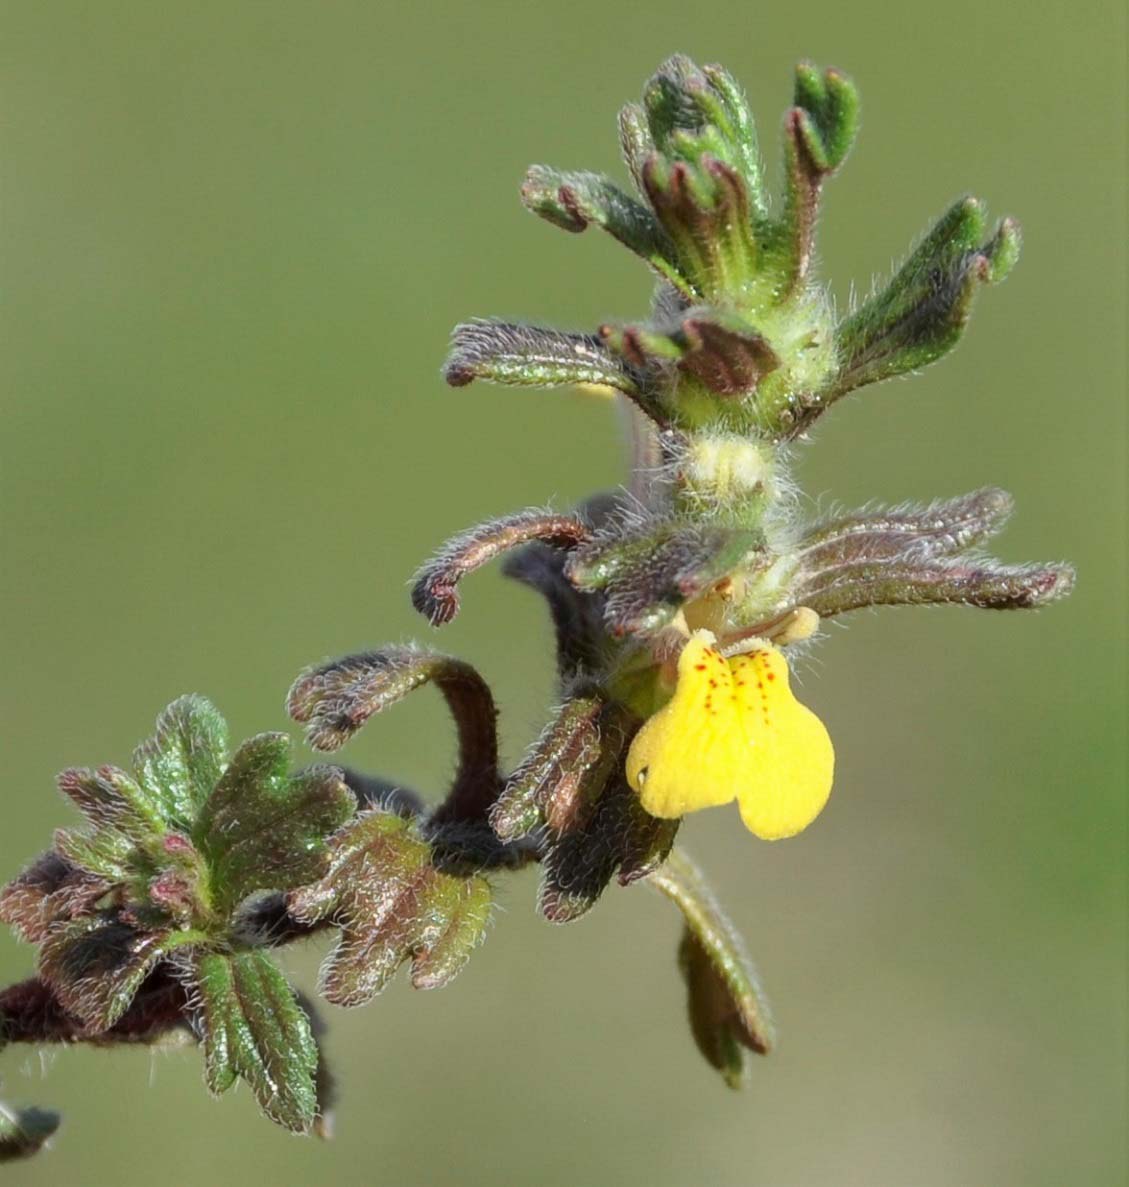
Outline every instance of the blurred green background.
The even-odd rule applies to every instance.
[[[533,873],[511,880],[493,935],[453,987],[429,996],[399,983],[364,1011],[333,1013],[330,1047],[345,1088],[335,1143],[291,1140],[257,1116],[249,1092],[212,1102],[193,1052],[7,1050],[0,1064],[5,1099],[61,1107],[66,1121],[51,1153],[5,1172],[24,1184],[240,1183],[304,1184],[765,1185],[780,1187],[1115,1184],[1125,1171],[1124,336],[1124,11],[1112,2],[1024,10],[1008,3],[647,4],[222,3],[8,3],[3,6],[3,247],[2,622],[7,780],[0,847],[7,877],[69,816],[51,783],[63,765],[123,761],[167,700],[194,689],[216,699],[236,735],[286,727],[282,696],[303,664],[361,646],[433,635],[408,606],[406,578],[440,540],[479,518],[552,499],[560,506],[622,478],[620,429],[610,406],[574,394],[445,389],[438,375],[449,327],[471,314],[515,315],[578,328],[644,311],[651,285],[641,266],[603,236],[563,236],[521,211],[515,189],[528,162],[618,171],[614,113],[673,50],[726,63],[749,90],[770,154],[799,56],[842,66],[861,84],[865,126],[853,159],[829,189],[820,252],[840,301],[889,267],[928,220],[968,188],[1023,220],[1027,250],[1012,280],[981,299],[968,340],[953,358],[911,382],[865,392],[821,423],[800,475],[820,504],[937,497],[996,482],[1015,493],[1020,511],[999,548],[1008,560],[1072,558],[1081,576],[1073,599],[1037,615],[891,611],[832,629],[804,676],[804,691],[837,740],[838,789],[817,828],[779,847],[753,843],[730,811],[690,819],[682,837],[709,867],[761,964],[783,1035],[744,1093],[730,1093],[699,1059],[684,1025],[675,915],[649,890],[610,891],[594,915],[563,930],[538,921]],[[468,585],[464,614],[437,642],[479,665],[499,692],[507,755],[518,756],[552,695],[549,630],[535,596],[489,571]],[[347,758],[438,793],[452,766],[451,736],[439,699],[425,693],[369,727]],[[0,938],[0,976],[25,976],[33,952]],[[309,985],[320,953],[311,947],[287,963]]]

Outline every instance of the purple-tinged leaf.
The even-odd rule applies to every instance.
[[[594,693],[583,693],[567,698],[509,778],[490,812],[490,822],[496,834],[505,842],[527,835],[543,822],[557,834],[579,825],[600,797],[621,754],[624,728],[622,711]]]
[[[1061,564],[1006,565],[990,559],[910,557],[883,562],[836,565],[806,576],[791,591],[795,604],[808,607],[824,618],[871,606],[888,605],[957,604],[997,610],[1030,609],[1046,605],[1068,594],[1074,585],[1074,568]]]
[[[341,929],[341,939],[322,967],[321,992],[333,1005],[352,1006],[363,1004],[382,991],[402,963],[411,961],[413,984],[418,988],[435,988],[453,979],[481,940],[490,917],[491,889],[485,878],[458,868],[451,873],[435,864],[432,849],[409,820],[394,814],[372,811],[360,814],[330,840],[330,867],[322,879],[289,895],[289,911],[298,921],[311,924],[327,920]]]
[[[796,555],[801,571],[814,573],[835,565],[892,560],[903,556],[933,557],[957,554],[973,547],[1001,530],[1014,509],[1014,499],[1000,488],[988,487],[968,494],[923,505],[909,504],[893,508],[876,508],[830,519],[813,526],[800,542]]]
[[[79,1019],[87,1030],[96,1033],[107,1030],[119,1020],[129,1007],[139,987],[158,963],[178,951],[207,942],[208,937],[200,931],[140,930],[115,918],[92,918],[61,925],[54,929],[40,947],[39,974],[51,985],[64,1009]]]
[[[458,585],[465,576],[503,554],[535,540],[566,550],[583,542],[591,535],[588,526],[575,515],[563,515],[540,509],[530,509],[481,524],[449,540],[438,553],[419,570],[413,582],[412,598],[413,606],[435,626],[446,624],[456,616],[459,608]]]
[[[8,924],[21,939],[36,943],[43,940],[52,926],[92,912],[96,903],[111,886],[106,880],[74,865],[52,849],[41,855],[0,892],[0,920]]]
[[[509,555],[503,565],[503,573],[536,591],[545,598],[555,630],[558,674],[563,682],[585,673],[598,670],[605,645],[605,634],[602,616],[602,600],[577,590],[567,578],[564,569],[568,554],[540,543],[532,543]]]
[[[458,771],[446,801],[436,812],[437,820],[482,819],[495,797],[500,783],[497,767],[496,709],[488,685],[471,665],[441,654],[408,647],[390,647],[383,650],[344,657],[303,673],[294,683],[288,696],[288,710],[294,719],[307,725],[307,738],[311,746],[322,751],[338,750],[372,715],[390,707],[424,684],[434,683],[445,698],[459,733]]]
[[[568,832],[550,836],[543,860],[543,877],[538,899],[541,914],[552,923],[569,923],[581,917],[593,907],[616,872],[619,884],[627,885],[649,875],[666,859],[681,821],[659,819],[648,815],[623,777],[621,764],[590,817]]]
[[[693,376],[709,391],[724,397],[744,396],[755,392],[762,378],[780,366],[781,360],[763,335],[737,314],[705,306],[679,309],[670,319],[659,319],[641,326],[601,326],[600,334],[608,349],[622,356],[628,364],[637,368],[660,367],[673,360],[684,373]],[[662,421],[664,417],[652,409],[654,419]]]
[[[746,565],[763,544],[759,533],[723,526],[678,525],[645,522],[628,528],[607,529],[570,554],[565,564],[565,574],[579,590],[605,592],[604,619],[612,636],[630,635],[649,637],[666,627],[686,602],[695,599]]]

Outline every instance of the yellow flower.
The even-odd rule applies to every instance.
[[[794,835],[809,825],[821,811],[832,790],[834,751],[824,724],[791,694],[787,664],[781,652],[767,642],[758,641],[754,649],[729,659],[722,655],[711,632],[699,629],[690,638],[679,657],[676,688],[670,701],[644,724],[630,748],[626,764],[628,780],[651,815],[672,819],[694,810],[737,800],[744,824],[757,836],[770,841]]]

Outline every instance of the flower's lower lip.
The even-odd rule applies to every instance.
[[[626,761],[627,778],[647,812],[664,819],[737,800],[745,826],[764,840],[792,836],[806,828],[821,811],[830,793],[834,766],[833,748],[823,724],[793,697],[789,684],[787,665],[782,653],[767,640],[747,640],[736,655],[725,656],[708,630],[692,633],[678,658],[677,681],[670,701],[644,723],[632,742]]]

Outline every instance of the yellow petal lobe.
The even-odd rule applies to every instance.
[[[639,794],[644,808],[653,816],[676,819],[687,812],[732,801],[737,793],[732,774],[739,766],[743,747],[738,704],[729,663],[713,645],[714,635],[702,629],[693,633],[680,655],[675,690],[671,700],[645,723],[631,745],[625,767],[629,783]]]
[[[808,826],[825,806],[831,792],[834,770],[834,750],[829,736],[821,720],[792,694],[786,660],[780,652],[768,645],[731,660],[735,686],[741,698],[745,726],[751,742],[751,755],[740,778],[737,794],[742,819],[749,830],[762,839],[773,840],[795,835]]]
[[[709,631],[697,631],[687,642],[679,659],[676,687],[671,700],[645,723],[630,748],[626,766],[627,779],[650,814],[667,819],[737,799],[744,824],[757,836],[769,840],[795,835],[812,822],[829,799],[835,759],[826,727],[791,692],[787,664],[782,654],[765,641],[749,652],[726,660]]]

